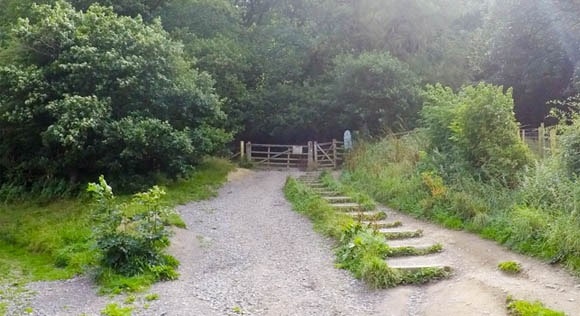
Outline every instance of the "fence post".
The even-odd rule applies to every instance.
[[[525,144],[526,140],[526,131],[527,130],[523,129],[521,131],[521,136],[522,142],[524,142]]]
[[[337,167],[337,146],[336,139],[333,139],[332,142],[333,165],[333,169],[336,169]]]
[[[267,159],[268,169],[271,169],[271,160],[270,162],[271,154],[271,148],[270,146],[266,147],[268,148],[267,153]]]
[[[248,162],[251,162],[252,160],[252,146],[251,142],[247,142],[246,145],[245,150],[246,148],[246,154]]]
[[[549,131],[549,137],[551,153],[553,155],[556,153],[557,149],[557,133],[556,128],[551,128]]]
[[[308,141],[308,145],[307,164],[307,170],[313,170],[314,168],[313,148],[313,144],[312,141]]]
[[[540,150],[540,157],[543,158],[544,158],[545,145],[545,127],[543,122],[542,122],[539,129],[538,130],[538,138]]]
[[[245,154],[244,141],[240,141],[240,160],[243,161],[245,156]]]

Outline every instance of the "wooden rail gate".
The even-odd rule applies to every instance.
[[[240,142],[240,156],[242,160],[246,160],[259,167],[274,168],[297,168],[310,170],[323,169],[331,169],[339,167],[343,161],[344,153],[344,143],[333,139],[331,142],[321,143],[314,141],[309,141],[307,145],[288,145],[266,144],[256,144],[249,142]]]

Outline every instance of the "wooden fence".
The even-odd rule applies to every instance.
[[[239,153],[240,159],[245,160],[259,167],[274,168],[296,168],[314,170],[314,169],[337,168],[342,162],[344,154],[343,142],[333,140],[332,142],[322,143],[311,141],[306,145],[290,145],[268,144],[256,144],[249,142],[240,142],[240,151]]]
[[[549,156],[557,151],[557,131],[555,127],[550,127],[546,128],[543,123],[537,128],[520,129],[519,135],[522,141],[527,144],[534,154],[535,153],[538,157],[543,158]]]

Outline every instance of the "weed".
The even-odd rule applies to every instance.
[[[125,299],[124,303],[127,304],[131,304],[135,302],[136,300],[136,296],[134,295],[128,295]]]
[[[155,293],[150,293],[146,295],[144,296],[146,297],[144,297],[146,301],[151,301],[158,300],[159,298],[159,294]]]
[[[522,268],[521,264],[517,262],[513,261],[507,261],[503,262],[498,263],[498,269],[506,273],[511,274],[518,274],[521,272]]]
[[[116,303],[110,303],[102,310],[101,311],[101,315],[106,316],[130,316],[132,313],[133,308],[131,307],[122,307],[120,306]]]
[[[565,313],[557,311],[552,310],[547,308],[540,302],[531,302],[520,300],[515,300],[509,295],[506,300],[507,309],[510,316],[536,316],[540,315],[545,316],[565,316]]]
[[[243,314],[243,311],[241,307],[239,306],[234,306],[232,309],[233,312],[237,314]]]

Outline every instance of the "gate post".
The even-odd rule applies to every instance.
[[[317,141],[314,141],[313,144],[313,151],[314,163],[314,167],[315,169],[318,168],[318,145]]]
[[[248,162],[252,162],[252,146],[251,142],[247,142],[245,147],[246,151],[246,155]]]
[[[243,161],[245,156],[245,154],[244,141],[240,141],[240,160]]]
[[[309,171],[314,169],[313,149],[313,145],[312,141],[308,141],[308,145],[307,164],[307,170],[309,170]]]
[[[333,169],[336,169],[337,167],[337,144],[336,139],[333,139],[332,142],[332,149],[333,157],[332,155],[333,165]]]

